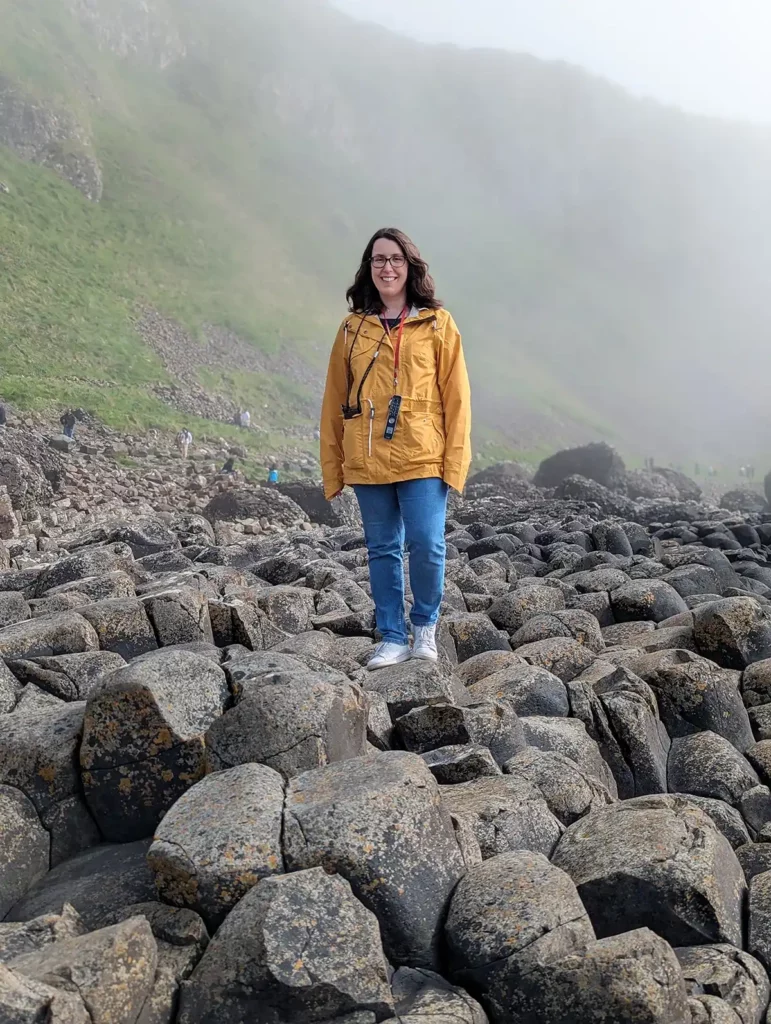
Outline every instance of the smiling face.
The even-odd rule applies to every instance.
[[[406,293],[409,269],[409,265],[399,244],[391,239],[381,238],[374,243],[372,254],[371,272],[373,281],[380,295],[384,308],[393,310],[397,307],[403,307],[406,303]],[[396,257],[382,266],[378,266],[378,257]],[[398,266],[399,260],[403,261],[401,266]],[[396,261],[397,266],[393,265]]]

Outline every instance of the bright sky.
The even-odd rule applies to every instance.
[[[331,0],[340,9],[426,41],[454,42],[464,46],[496,46],[549,59],[564,59],[606,77],[639,94],[653,97],[695,112],[771,122],[771,0]]]

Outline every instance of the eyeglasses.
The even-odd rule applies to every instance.
[[[396,255],[389,257],[381,255],[376,255],[370,258],[371,265],[379,270],[385,267],[386,263],[390,263],[391,267],[395,269],[403,267],[406,262],[406,257],[403,255]]]

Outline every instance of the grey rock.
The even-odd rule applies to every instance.
[[[520,656],[511,651],[487,651],[468,659],[456,668],[455,673],[465,687],[469,687],[487,677],[505,669],[518,665],[526,664]]]
[[[571,638],[584,645],[596,653],[602,652],[605,646],[599,623],[595,616],[581,609],[573,608],[547,613],[540,613],[528,618],[524,625],[513,634],[510,643],[515,651],[524,645],[557,637]]]
[[[321,864],[328,870],[336,870],[350,881],[355,895],[378,916],[386,952],[391,962],[429,967],[438,962],[441,925],[452,890],[465,869],[448,811],[441,804],[438,786],[422,759],[413,754],[393,751],[339,763],[304,774],[289,782],[285,808],[284,853],[287,869],[296,870]],[[431,858],[425,858],[425,849],[431,849]]]
[[[24,621],[31,617],[30,606],[24,598],[21,593],[13,592],[0,593],[0,628]]]
[[[148,922],[141,916],[83,936],[62,939],[35,952],[24,954],[14,959],[9,966],[16,974],[70,992],[75,991],[81,999],[93,1024],[110,1024],[114,1021],[135,1021],[153,985],[157,964],[157,946]]]
[[[450,967],[454,981],[476,992],[484,1000],[494,1024],[512,1019],[511,1014],[517,1012],[520,995],[533,971],[572,952],[584,949],[594,940],[594,931],[571,879],[540,854],[518,851],[499,855],[468,871],[454,892],[445,928]]]
[[[750,764],[729,741],[712,732],[706,731],[674,740],[671,747],[668,765],[669,791],[687,793],[724,800],[731,804],[738,804],[743,793],[759,784],[758,776]]]
[[[207,659],[185,651],[172,651],[124,667],[113,674],[108,685],[88,700],[80,756],[82,778],[87,803],[106,840],[124,842],[149,836],[174,801],[205,773],[204,737],[212,722],[221,715],[229,693],[223,670]]]
[[[70,904],[64,903],[60,914],[50,914],[25,922],[0,922],[0,963],[6,964],[18,956],[40,950],[49,945],[62,939],[77,937],[86,933],[86,928],[77,912]]]
[[[303,1024],[344,1019],[350,1013],[370,1011],[378,1021],[388,1017],[394,1007],[376,918],[354,898],[349,883],[338,875],[327,875],[321,867],[265,879],[240,901],[215,936],[189,981],[183,983],[178,1024],[245,1024],[257,1021]]]
[[[741,846],[735,848],[735,852],[744,872],[748,886],[755,876],[771,869],[771,843],[765,842],[754,842],[748,841]]]
[[[268,765],[287,778],[330,763],[366,754],[367,710],[361,690],[353,684],[332,684],[309,674],[293,681],[251,687],[236,706],[214,721],[206,736],[207,762],[211,770],[221,770],[252,761]]]
[[[771,658],[759,661],[747,666],[742,674],[740,689],[746,706],[750,707],[766,705],[771,703]]]
[[[202,641],[212,643],[213,638],[208,599],[203,592],[189,588],[179,588],[153,594],[143,598],[142,601],[159,646],[165,646]]]
[[[196,911],[214,931],[244,894],[262,878],[283,870],[281,839],[284,787],[280,775],[264,765],[245,764],[230,770],[209,775],[186,792],[167,813],[157,828],[147,857],[160,895],[165,902]]]
[[[749,887],[747,950],[762,963],[767,972],[771,970],[771,871],[766,871],[753,877]]]
[[[495,600],[488,612],[489,617],[496,627],[515,633],[533,616],[543,612],[554,611],[565,608],[565,600],[563,595],[557,588],[533,585],[522,587]]]
[[[487,1017],[479,1004],[462,989],[452,985],[439,975],[424,969],[401,967],[393,975],[391,982],[396,1016],[387,1020],[386,1024],[453,1024],[488,1024]]]
[[[487,747],[470,744],[461,744],[442,747],[423,753],[422,757],[437,781],[442,785],[452,785],[480,778],[501,775],[501,770],[490,751]]]
[[[506,776],[478,778],[464,783],[441,786],[442,801],[456,819],[466,817],[474,830],[484,859],[512,850],[526,850],[550,856],[562,833],[560,824],[548,807],[541,792],[532,784],[519,778]]]
[[[0,629],[0,657],[7,660],[22,659],[99,650],[99,639],[97,633],[86,619],[76,612],[64,612],[20,622]]]
[[[730,597],[714,603],[701,605],[694,609],[694,632],[698,648],[701,654],[727,668],[743,669],[754,663],[771,657],[771,621],[759,602],[752,597]]]
[[[158,641],[142,601],[135,598],[115,598],[79,607],[78,613],[90,623],[99,638],[99,647],[103,650],[115,652],[127,661],[158,648]]]
[[[101,927],[117,908],[130,904],[154,900],[157,895],[153,877],[147,865],[146,858],[149,842],[114,845],[103,845],[86,851],[53,869],[34,886],[12,909],[5,921],[26,922],[39,917],[59,913],[64,903],[71,903],[89,930]]]
[[[10,663],[16,677],[24,684],[34,684],[64,701],[82,701],[87,699],[111,673],[125,664],[123,658],[114,652],[90,651],[82,653],[15,661]]]
[[[510,650],[508,641],[495,626],[487,615],[482,613],[455,613],[445,616],[444,621],[448,628],[456,649],[458,663],[462,663],[470,658],[487,651]]]
[[[593,774],[581,769],[575,761],[556,751],[544,751],[531,746],[505,763],[504,770],[507,774],[535,785],[543,795],[550,810],[565,825],[569,825],[594,809],[606,806],[614,802],[610,792]]]
[[[709,1011],[711,999],[720,1000],[740,1024],[758,1024],[765,1019],[765,1012],[771,993],[767,974],[760,962],[747,953],[725,944],[677,948],[675,952],[682,971],[688,993],[692,998],[707,997],[706,1006]]]
[[[590,648],[573,639],[564,637],[556,637],[520,646],[516,652],[530,664],[546,669],[565,682],[572,680],[581,674],[593,663],[597,656]]]
[[[635,580],[614,590],[611,595],[611,602],[615,618],[618,622],[646,620],[660,622],[687,610],[687,606],[678,592],[665,581],[655,580]]]
[[[519,662],[507,666],[467,685],[469,697],[474,700],[498,700],[508,702],[518,715],[567,716],[569,712],[569,704],[565,684],[554,674],[535,665]]]
[[[71,582],[116,571],[132,572],[133,558],[130,548],[120,543],[110,545],[88,548],[63,558],[42,573],[36,585],[36,596],[43,596],[55,588]]]
[[[448,704],[435,704],[413,709],[396,721],[396,731],[405,749],[417,753],[450,745],[473,744],[487,747],[499,765],[512,757],[526,745],[523,729],[518,717],[508,702],[488,701],[468,705],[463,708]]]
[[[385,700],[394,721],[414,708],[432,704],[453,704],[462,705],[470,701],[465,689],[458,679],[445,673],[439,666],[426,662],[408,661],[400,665],[384,668],[370,674],[363,682],[365,691],[379,693]]]
[[[39,1024],[44,1021],[48,1024],[92,1024],[92,1018],[79,996],[35,981],[15,973],[5,966],[0,965],[0,1019],[9,1024]]]
[[[575,719],[558,719],[539,716],[529,716],[521,720],[527,743],[543,751],[553,751],[564,755],[605,786],[613,797],[617,797],[617,787],[610,769],[600,753],[597,743],[587,733],[584,723]]]
[[[19,899],[48,871],[50,862],[50,837],[41,824],[34,806],[22,792],[3,784],[0,788],[0,918],[4,917]]]
[[[680,806],[663,808],[654,796],[649,807],[645,797],[596,810],[569,827],[558,844],[552,861],[571,875],[599,937],[615,934],[620,929],[649,927],[674,945],[688,945],[707,940],[742,945],[742,905],[746,889],[743,871],[729,843],[703,812],[683,801]]]

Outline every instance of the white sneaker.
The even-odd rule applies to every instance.
[[[414,642],[411,657],[414,659],[430,661],[438,661],[438,654],[435,633],[436,628],[435,625],[413,626]]]
[[[371,671],[405,662],[410,658],[410,649],[409,645],[401,645],[393,642],[383,641],[376,645],[373,655],[367,665],[367,669]]]

